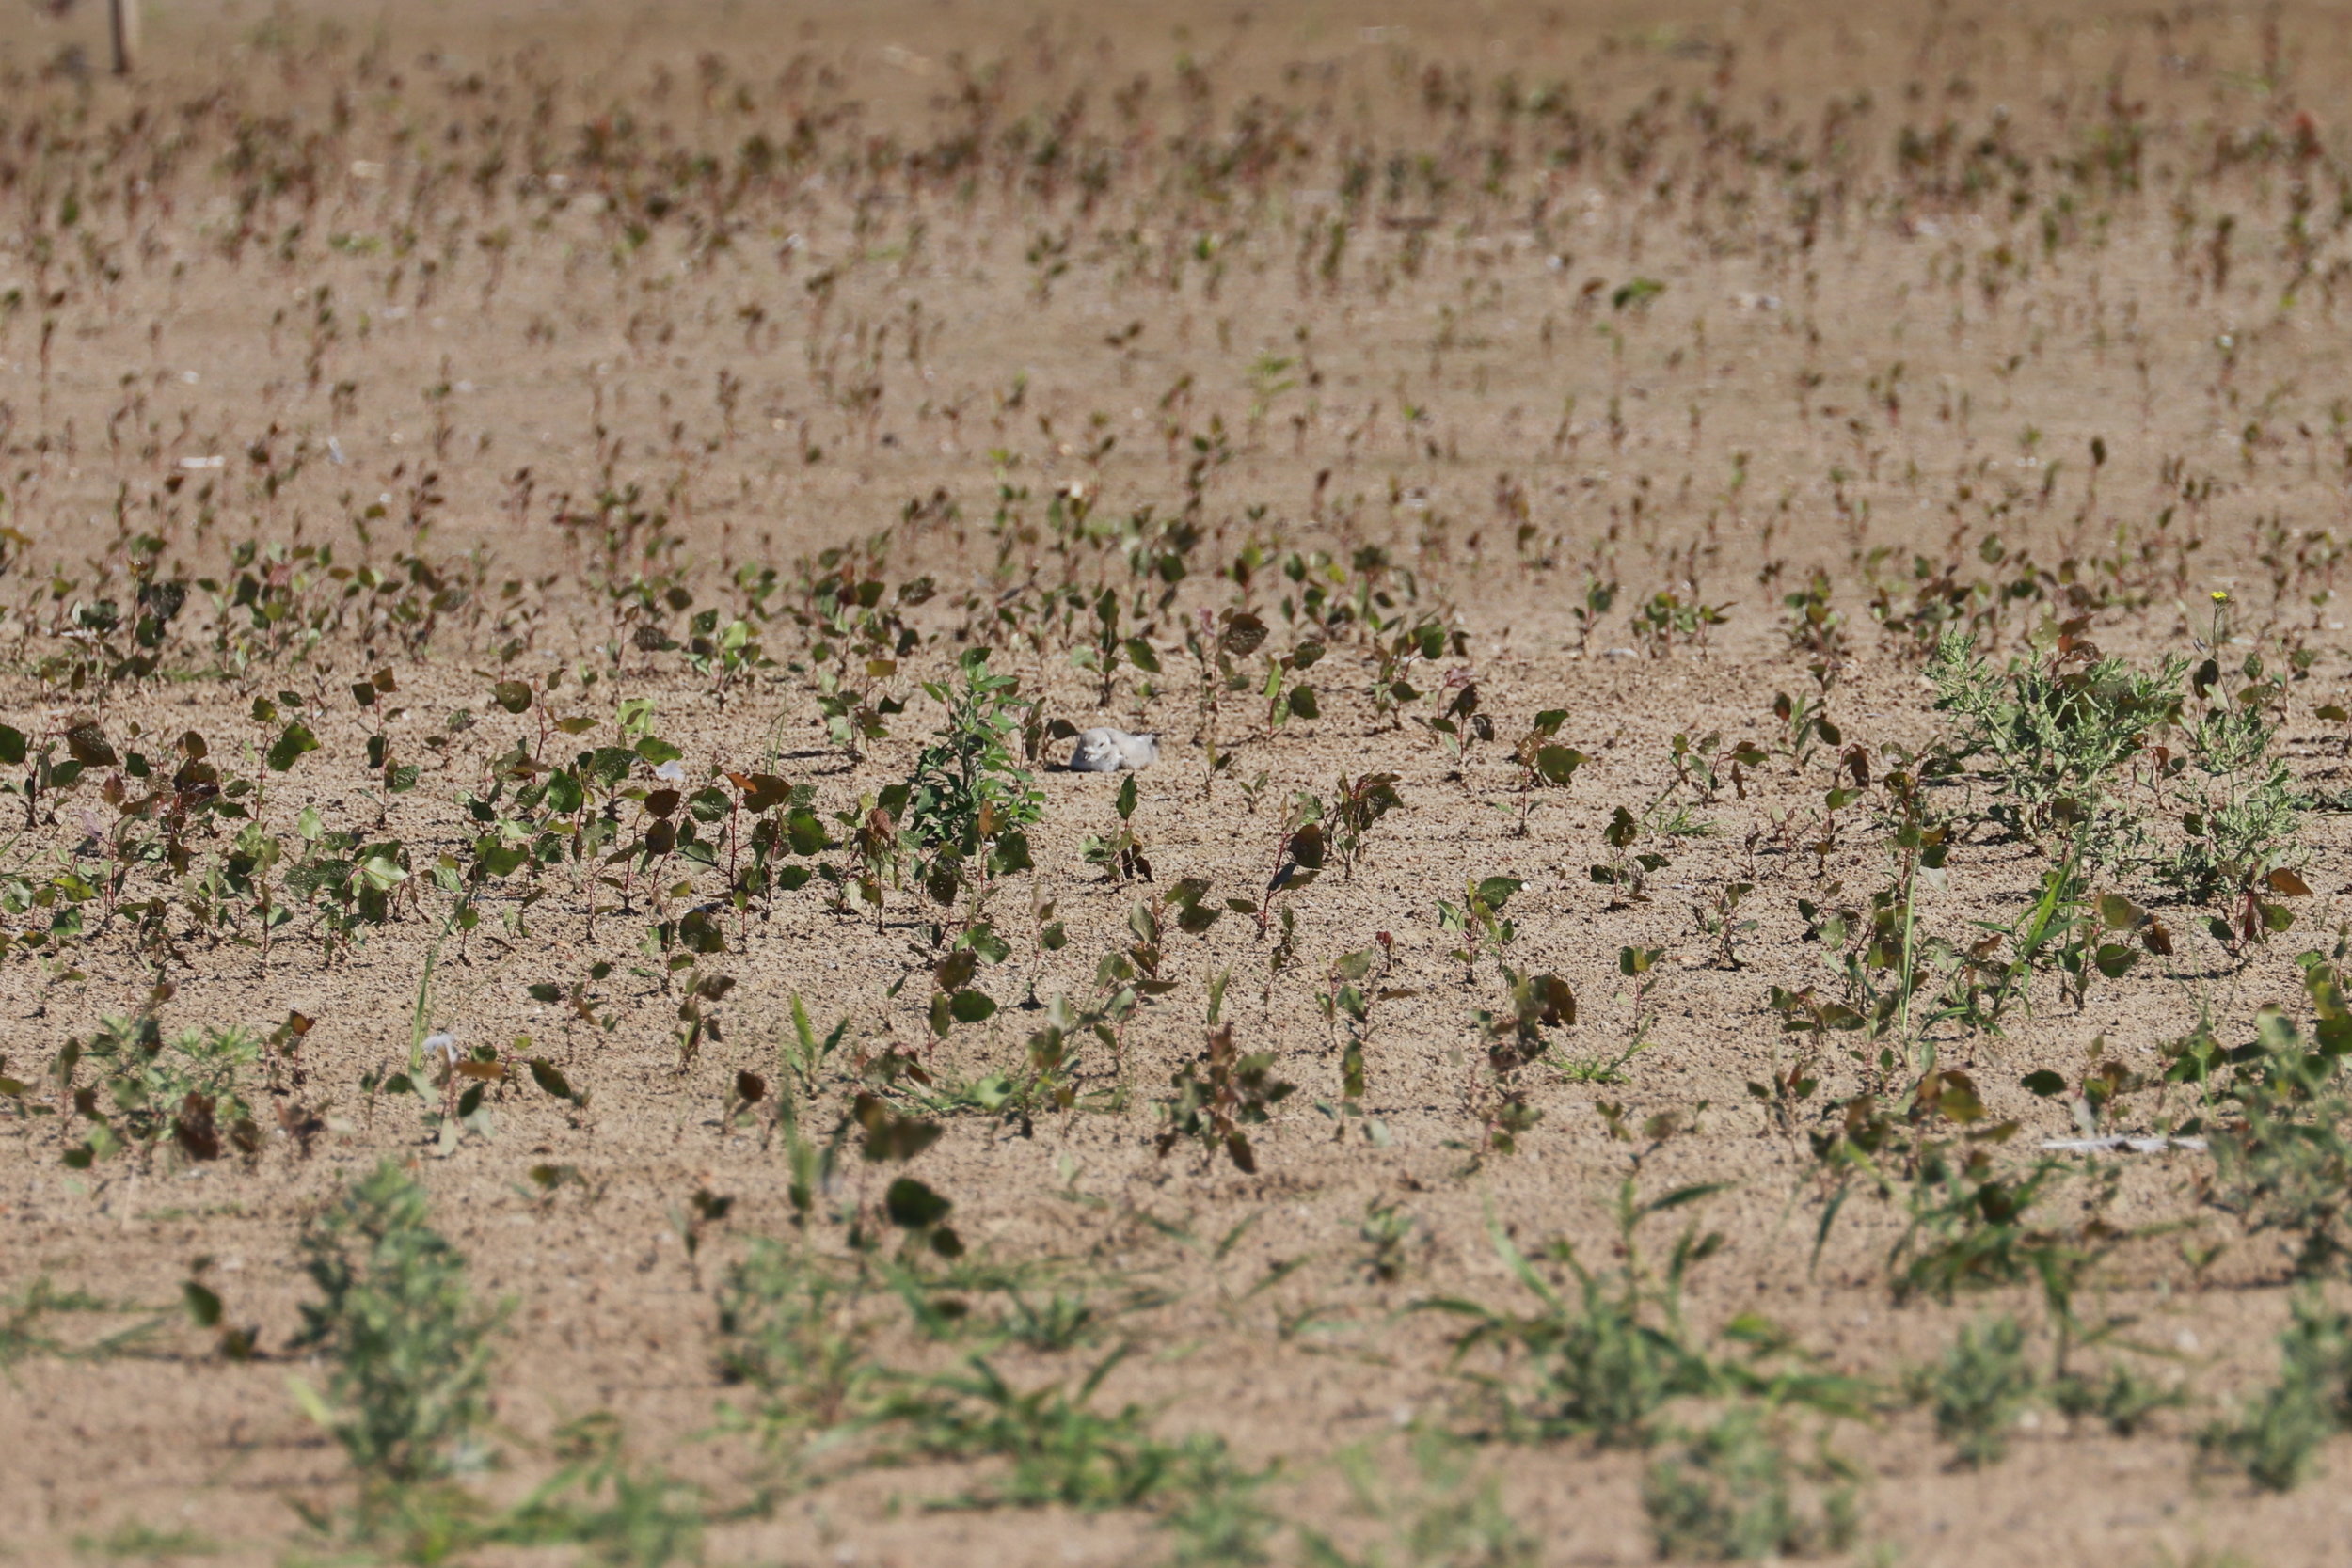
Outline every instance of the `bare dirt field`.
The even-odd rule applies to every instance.
[[[1798,1559],[1919,1565],[2340,1563],[2352,1421],[2352,1030],[2344,562],[2352,492],[2352,11],[2338,7],[1273,5],[151,3],[136,73],[109,74],[103,6],[6,1],[0,100],[0,1560],[15,1561],[1522,1565]],[[1157,735],[1140,771],[1067,771],[1081,731]]]

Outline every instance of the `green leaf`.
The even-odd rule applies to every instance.
[[[85,717],[71,723],[66,736],[67,747],[71,758],[87,768],[112,767],[118,762],[117,752],[105,737],[95,719]]]
[[[580,1100],[563,1072],[545,1057],[532,1057],[528,1064],[533,1081],[541,1090],[550,1096],[578,1103]]]
[[[1160,673],[1161,668],[1156,654],[1148,642],[1139,637],[1127,639],[1122,645],[1129,662],[1136,668],[1150,673]]]
[[[1255,651],[1265,640],[1269,631],[1263,620],[1250,612],[1229,612],[1220,639],[1222,652],[1235,656],[1246,656]]]
[[[1554,745],[1539,748],[1535,760],[1535,772],[1546,782],[1556,786],[1565,786],[1570,783],[1574,773],[1587,758],[1583,752],[1572,748]]]
[[[2052,1098],[2064,1092],[2066,1085],[2065,1078],[2054,1071],[2043,1069],[2026,1075],[2021,1081],[2021,1085],[2040,1098]]]
[[[1524,887],[1522,879],[1505,876],[1495,876],[1482,879],[1476,886],[1476,895],[1490,911],[1501,911],[1511,896]]]
[[[2121,943],[2111,942],[2100,945],[2093,956],[2093,962],[2100,973],[2110,979],[2120,978],[2134,967],[2139,957],[2137,950]]]
[[[27,759],[27,738],[22,732],[11,726],[0,723],[0,765],[21,765]]]
[[[1636,277],[1611,292],[1612,310],[1621,311],[1630,307],[1644,305],[1664,292],[1666,285],[1659,280],[1644,277]]]
[[[1122,784],[1116,803],[1117,814],[1122,821],[1130,819],[1136,804],[1137,797],[1136,781],[1132,771]]]
[[[851,1117],[865,1130],[864,1157],[871,1163],[906,1162],[936,1143],[943,1132],[937,1124],[899,1115],[875,1095],[863,1093],[855,1099]]]
[[[303,755],[319,749],[319,743],[309,728],[296,720],[288,724],[266,752],[265,763],[271,770],[280,772],[288,771]]]
[[[1015,830],[1002,834],[993,842],[989,858],[992,874],[999,877],[1031,869],[1033,864],[1029,844],[1025,833]]]
[[[955,1021],[965,1023],[976,1023],[987,1020],[998,1009],[995,1002],[985,993],[976,990],[964,990],[956,992],[949,998],[949,1009]]]
[[[599,747],[590,753],[585,768],[587,777],[602,786],[609,787],[628,777],[635,762],[635,753],[623,747]]]
[[[953,1203],[924,1183],[910,1177],[902,1176],[892,1182],[885,1194],[885,1212],[892,1224],[906,1229],[922,1229],[937,1224],[952,1211]]]
[[[511,714],[520,715],[532,705],[533,695],[532,689],[526,682],[510,679],[497,682],[493,689],[493,699],[499,706]]]
[[[1319,718],[1319,707],[1313,687],[1302,684],[1292,689],[1288,695],[1287,703],[1290,713],[1297,717],[1310,720]]]

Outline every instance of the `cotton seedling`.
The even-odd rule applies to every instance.
[[[1463,965],[1466,984],[1475,984],[1478,957],[1489,953],[1499,965],[1518,932],[1517,924],[1502,913],[1509,900],[1526,885],[1518,879],[1502,876],[1466,879],[1462,902],[1458,906],[1439,899],[1437,911],[1441,931],[1458,933],[1464,944],[1449,956]]]
[[[1330,850],[1339,861],[1343,877],[1353,880],[1374,826],[1404,802],[1396,788],[1400,776],[1394,773],[1364,773],[1351,779],[1343,775],[1336,781],[1331,800],[1303,790],[1295,798],[1294,812],[1303,822],[1319,827]]]
[[[1131,772],[1122,782],[1113,805],[1120,825],[1106,837],[1089,836],[1081,847],[1082,859],[1102,869],[1106,880],[1152,879],[1152,867],[1132,822],[1138,797],[1136,780]]]
[[[1387,721],[1390,729],[1400,729],[1411,705],[1420,702],[1426,694],[1412,684],[1411,672],[1415,664],[1438,661],[1451,650],[1457,652],[1458,632],[1450,638],[1445,626],[1433,617],[1424,617],[1409,625],[1398,625],[1374,634],[1375,667],[1370,694],[1375,713]]]
[[[1161,673],[1159,658],[1147,635],[1122,635],[1120,629],[1122,610],[1118,594],[1106,586],[1096,596],[1091,609],[1099,629],[1091,646],[1081,647],[1072,657],[1073,663],[1094,673],[1099,678],[1098,706],[1110,706],[1117,674],[1122,663],[1142,673],[1155,675]]]
[[[1450,672],[1437,695],[1446,698],[1443,706],[1434,718],[1414,717],[1453,759],[1457,769],[1466,764],[1476,743],[1492,740],[1495,732],[1491,717],[1480,711],[1481,699],[1475,680],[1467,669]]]
[[[1222,1152],[1235,1168],[1247,1174],[1257,1171],[1257,1155],[1246,1129],[1269,1121],[1273,1108],[1294,1092],[1294,1085],[1275,1076],[1276,1058],[1271,1053],[1243,1053],[1236,1045],[1232,1023],[1219,1022],[1225,986],[1222,978],[1212,984],[1207,1043],[1197,1055],[1182,1064],[1171,1077],[1172,1096],[1159,1103],[1164,1125],[1154,1143],[1162,1159],[1180,1143],[1191,1142],[1200,1148],[1204,1167]]]
[[[1740,905],[1756,891],[1755,882],[1737,881],[1719,888],[1711,899],[1693,902],[1689,909],[1697,932],[1712,941],[1720,966],[1730,971],[1741,968],[1736,948],[1740,938],[1759,928],[1760,922],[1753,918],[1742,919],[1740,915]]]
[[[1616,967],[1629,987],[1617,999],[1629,1003],[1629,1026],[1625,1044],[1613,1056],[1581,1059],[1567,1065],[1564,1071],[1570,1082],[1610,1084],[1623,1083],[1625,1067],[1646,1047],[1657,1018],[1658,993],[1664,980],[1664,949],[1628,946],[1620,949]]]
[[[1367,1138],[1376,1145],[1385,1144],[1391,1135],[1383,1123],[1367,1116],[1363,1106],[1368,1080],[1365,1049],[1371,1036],[1375,1012],[1379,1004],[1414,994],[1409,989],[1383,985],[1393,960],[1393,940],[1385,932],[1378,934],[1375,948],[1343,954],[1332,961],[1319,1006],[1340,1049],[1338,1102],[1318,1101],[1318,1108],[1335,1120],[1335,1137],[1344,1140],[1352,1117],[1356,1119]]]
[[[1551,1048],[1551,1031],[1575,1025],[1578,1006],[1572,989],[1554,974],[1524,975],[1506,965],[1498,965],[1506,991],[1502,1007],[1474,1010],[1471,1018],[1484,1042],[1484,1072],[1474,1071],[1468,1100],[1486,1130],[1486,1148],[1502,1155],[1517,1152],[1518,1139],[1540,1120],[1543,1114],[1530,1103],[1519,1071]]]
[[[1551,709],[1536,714],[1528,731],[1514,746],[1512,759],[1518,771],[1513,813],[1515,836],[1525,837],[1537,788],[1566,788],[1578,769],[1590,759],[1581,751],[1558,744],[1555,738],[1567,715],[1565,710]]]

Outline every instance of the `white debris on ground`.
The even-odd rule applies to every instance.
[[[2129,1152],[2151,1153],[2171,1150],[2201,1152],[2207,1148],[2206,1140],[2201,1137],[2115,1134],[2106,1136],[2043,1139],[2039,1146],[2042,1149],[2069,1152]]]
[[[1122,769],[1139,769],[1155,764],[1160,758],[1157,734],[1134,735],[1115,728],[1102,727],[1086,730],[1078,737],[1068,766],[1072,771],[1112,773]]]

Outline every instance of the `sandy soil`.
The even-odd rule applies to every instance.
[[[1639,1230],[1652,1285],[1686,1221],[1721,1249],[1690,1270],[1682,1333],[1712,1356],[1746,1313],[1779,1325],[1784,1359],[1868,1381],[1867,1409],[1775,1418],[1800,1459],[1825,1444],[1851,1469],[1859,1529],[1838,1560],[1947,1565],[2340,1561],[2341,1439],[2282,1493],[2201,1454],[2197,1435],[2277,1378],[2292,1239],[2243,1226],[2198,1151],[2072,1161],[2027,1229],[2092,1245],[2084,1321],[2133,1320],[2077,1365],[2125,1367],[2184,1393],[2132,1435],[2036,1404],[2007,1457],[1963,1466],[1909,1388],[1986,1314],[2014,1314],[2045,1371],[2051,1306],[2027,1276],[1938,1299],[1903,1293],[1907,1184],[1858,1180],[1822,1236],[1846,1106],[1874,1091],[1899,1110],[1928,1066],[1969,1073],[1986,1120],[2018,1124],[1997,1159],[2074,1131],[2085,1074],[2102,1061],[2152,1079],[2201,1016],[2226,1045],[2311,1010],[2296,957],[2343,940],[2347,671],[2336,580],[2351,452],[2338,300],[2352,271],[2342,57],[2352,12],[1772,6],[1665,13],[1645,6],[151,6],[147,60],[130,82],[103,73],[103,16],[21,5],[0,40],[0,720],[60,760],[87,715],[112,753],[70,788],[0,800],[0,1557],[223,1561],[399,1556],[351,1536],[360,1480],[288,1381],[331,1370],[296,1341],[306,1225],[389,1157],[412,1167],[477,1294],[508,1302],[489,1440],[503,1457],[464,1483],[510,1504],[557,1467],[551,1433],[609,1411],[637,1461],[698,1489],[710,1561],[969,1565],[1170,1561],[1188,1541],[1168,1497],[1090,1511],[933,1506],[995,1483],[1003,1460],[889,1456],[890,1428],[797,1457],[723,1412],[761,1404],[721,1375],[720,1298],[758,1237],[849,1270],[910,1174],[953,1201],[962,1264],[921,1264],[907,1298],[968,1312],[936,1330],[869,1283],[867,1355],[910,1385],[983,1354],[1013,1386],[1076,1387],[1269,1473],[1272,1560],[1306,1561],[1303,1528],[1351,1562],[1652,1560],[1645,1468],[1679,1449],[1514,1438],[1497,1402],[1530,1377],[1427,1304],[1539,1305],[1505,1263],[1563,1240],[1596,1269],[1624,1263],[1618,1184],[1724,1184]],[[2308,892],[2268,941],[2217,940],[2146,867],[2119,864],[2095,891],[2130,895],[2173,935],[2081,994],[2033,967],[1994,1033],[1939,1014],[1937,988],[1883,1031],[1786,1032],[1773,991],[1848,994],[1803,907],[1865,909],[1903,865],[1889,780],[1958,734],[1906,626],[1938,573],[1996,661],[2052,645],[2058,626],[2147,666],[2221,653],[2293,672],[2276,697],[2278,750],[2311,806],[2280,847]],[[939,1037],[927,1022],[943,914],[912,882],[833,908],[824,879],[727,908],[728,848],[476,876],[490,786],[629,733],[667,741],[691,792],[733,771],[803,784],[827,826],[906,778],[943,719],[922,684],[984,641],[1042,722],[1162,735],[1162,760],[1135,778],[1149,881],[1089,863],[1122,781],[1041,769],[1032,863],[996,879],[987,911],[1010,952],[973,978],[1000,1006]],[[87,1060],[57,1066],[103,1019],[266,1032],[314,1022],[246,1073],[257,1148],[194,1159],[171,1139],[70,1164],[109,1113]],[[893,671],[850,680],[905,704],[854,751],[828,738],[803,610],[832,548],[886,586],[930,578]],[[1963,947],[2018,921],[2055,863],[1983,816],[1997,783],[1975,761],[1921,795],[1962,826],[1915,932]],[[902,1170],[844,1148],[843,1174],[804,1224],[775,1121],[796,996],[846,1043],[814,1077],[802,1124],[820,1135],[861,1093],[942,1130]],[[1057,995],[1164,915],[1153,994],[1065,1075],[1071,1104],[990,1109]],[[1248,1130],[1254,1172],[1197,1143],[1157,1147],[1172,1074],[1204,1050],[1213,984],[1236,1044],[1295,1090]],[[282,855],[258,874],[286,918],[228,888],[243,823],[198,812],[175,865],[152,808],[182,735]],[[1296,795],[1393,773],[1398,804],[1365,834],[1359,864],[1267,891],[1295,856]],[[1501,965],[1573,990],[1574,1022],[1507,1076],[1490,1069],[1476,1012],[1509,1006]],[[382,1090],[429,1029],[503,1071],[465,1123]],[[291,877],[323,833],[391,848],[381,919]],[[1378,635],[1307,590],[1445,642],[1394,716],[1376,706]],[[1351,953],[1382,954],[1359,1101],[1325,1006]],[[1439,905],[1511,877],[1501,958],[1462,962]],[[742,622],[771,662],[725,682],[692,666],[694,615]],[[1057,1351],[987,1327],[1056,1292],[1093,1304],[1093,1325]],[[2180,839],[2177,793],[2144,750],[2118,773],[2158,853]],[[1186,635],[1245,611],[1272,629],[1207,694]],[[1524,802],[1513,749],[1546,709],[1583,762]],[[1325,646],[1312,707],[1268,730],[1268,657]],[[1160,672],[1085,670],[1106,587]],[[1470,682],[1493,734],[1457,756],[1425,723]],[[2185,1090],[2140,1087],[2107,1124],[2146,1132],[2188,1114]],[[152,651],[133,634],[142,583],[186,593]],[[1242,901],[1202,934],[1176,930],[1171,887]],[[1493,1488],[1486,1545],[1419,1525]],[[1807,742],[1773,703],[1825,690],[1836,739]],[[688,971],[678,920],[717,908],[722,947]],[[682,1050],[680,1004],[695,978],[731,979]],[[1460,1474],[1423,1474],[1414,1434],[1454,1433]],[[482,1545],[467,1560],[567,1560],[588,1548]],[[1724,755],[1713,788],[1677,768],[1678,737]],[[1759,1086],[1800,1067],[1817,1086],[1779,1116]],[[1593,869],[1661,856],[1636,896]],[[1803,594],[1818,574],[1833,626],[1805,640]],[[32,1311],[41,1282],[110,1309]],[[1668,1429],[1712,1419],[1730,1396],[1680,1401]],[[1494,1147],[1504,1095],[1539,1118]],[[213,1292],[221,1325],[191,1321],[183,1287]]]

